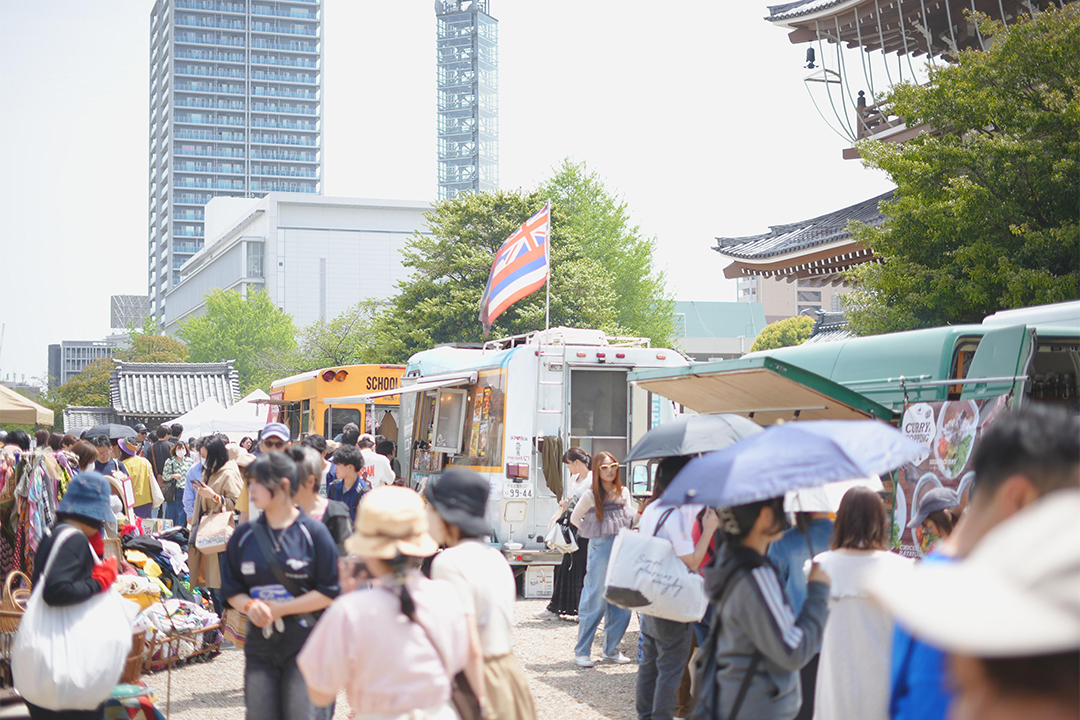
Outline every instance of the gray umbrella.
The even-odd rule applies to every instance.
[[[725,448],[743,438],[762,432],[762,428],[752,421],[741,416],[730,414],[715,415],[688,415],[653,428],[635,444],[626,458],[625,462],[655,458],[700,454]]]
[[[130,437],[135,437],[137,434],[134,429],[128,426],[114,423],[109,423],[95,426],[86,431],[82,436],[84,438],[91,438],[101,435],[105,435],[111,440]]]

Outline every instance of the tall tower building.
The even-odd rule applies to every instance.
[[[165,293],[178,279],[180,266],[204,245],[204,205],[214,196],[257,197],[272,191],[319,193],[321,173],[322,0],[156,0],[151,15],[149,227],[149,296],[151,317],[163,319]]]
[[[489,0],[436,0],[437,30],[438,142],[438,196],[440,200],[455,197],[467,191],[479,192],[497,188],[499,183],[498,166],[498,23],[489,13]]]

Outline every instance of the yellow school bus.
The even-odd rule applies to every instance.
[[[289,426],[294,441],[308,434],[317,433],[331,439],[340,434],[347,423],[355,423],[364,432],[380,435],[397,442],[399,395],[382,397],[364,404],[327,406],[324,402],[328,398],[357,395],[378,391],[398,388],[405,369],[404,365],[386,365],[367,364],[324,368],[295,375],[274,381],[271,385],[271,403],[279,408],[279,420]]]

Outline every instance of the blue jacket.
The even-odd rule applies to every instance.
[[[186,478],[182,502],[187,517],[192,518],[194,514],[194,505],[196,493],[193,483],[193,480],[201,478],[203,468],[201,460],[192,465],[189,469]]]
[[[807,595],[807,581],[804,569],[805,562],[810,558],[810,544],[815,554],[828,551],[833,525],[832,521],[827,519],[818,519],[810,522],[808,532],[811,544],[807,542],[807,536],[794,527],[785,532],[782,538],[770,545],[767,556],[775,567],[786,598],[795,614],[799,615]]]
[[[914,638],[898,624],[894,634],[891,681],[890,716],[893,720],[944,720],[952,699],[946,680],[945,653]],[[955,562],[955,558],[933,553],[925,558],[925,563]]]

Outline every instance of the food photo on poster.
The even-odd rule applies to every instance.
[[[973,451],[983,433],[1006,408],[1009,399],[1007,394],[983,400],[964,400],[915,403],[906,407],[901,424],[902,432],[925,447],[926,451],[917,462],[910,463],[897,470],[893,508],[892,529],[893,547],[906,556],[920,558],[931,552],[939,538],[920,527],[908,528],[909,522],[918,516],[920,504],[929,492],[936,488],[947,488],[958,493],[958,507],[963,509],[969,500],[970,488],[974,475],[971,465]]]

